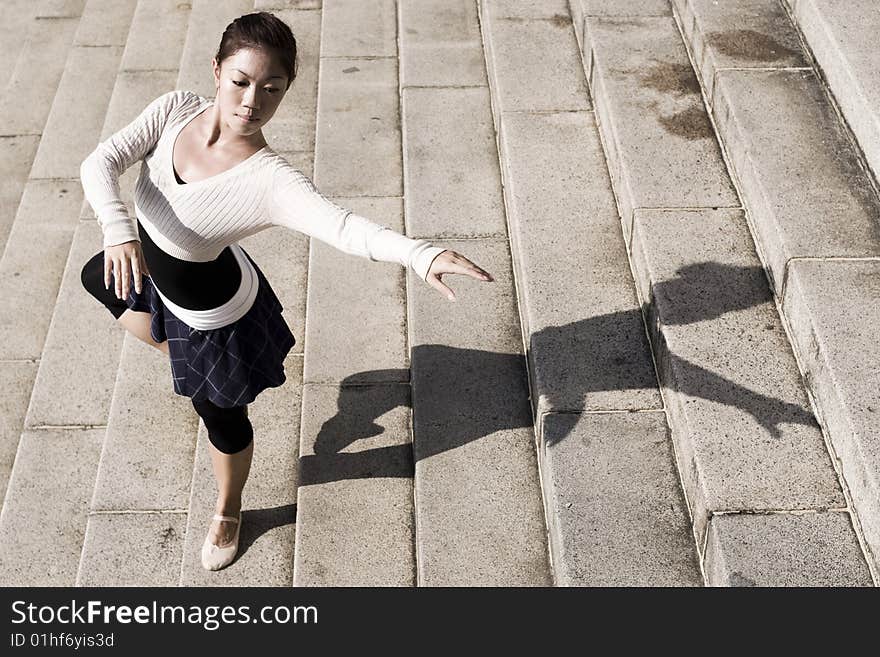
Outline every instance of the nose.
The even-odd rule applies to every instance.
[[[253,86],[249,85],[245,92],[243,100],[243,105],[255,111],[258,111],[260,107],[259,100],[259,91],[255,85]]]

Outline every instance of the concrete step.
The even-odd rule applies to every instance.
[[[880,178],[880,83],[876,73],[877,57],[876,36],[880,27],[880,13],[874,0],[851,0],[847,2],[836,2],[832,0],[785,0],[791,11],[846,120],[861,148],[875,178]]]
[[[499,136],[506,205],[529,370],[554,579],[556,585],[702,585],[702,579],[687,509],[679,481],[664,410],[618,215],[572,25],[564,2],[539,7],[487,0],[481,1],[481,19]],[[541,52],[552,52],[552,59],[539,56]]]
[[[847,376],[860,368],[864,355],[841,348],[850,343],[851,324],[831,322],[823,304],[831,280],[842,284],[834,293],[848,302],[846,313],[858,315],[874,301],[874,287],[869,278],[845,271],[860,271],[858,261],[875,261],[880,255],[880,199],[819,78],[811,68],[790,68],[808,59],[798,45],[796,29],[779,3],[768,0],[717,4],[704,0],[676,0],[676,13],[691,52],[704,53],[695,60],[717,128],[741,194],[758,251],[768,274],[817,414],[830,443],[875,569],[880,548],[880,459],[867,438],[875,423],[860,410],[880,404],[872,379]],[[789,287],[796,271],[812,271],[817,266],[824,271],[824,283],[805,278],[803,284]],[[718,37],[731,24],[749,38],[736,40]]]
[[[416,559],[419,585],[546,585],[551,583],[527,378],[504,212],[498,157],[477,7],[471,0],[438,3],[404,0],[399,3],[405,210],[408,235],[426,238],[463,254],[495,276],[493,284],[457,276],[452,287],[466,302],[450,303],[409,273],[407,316],[411,358],[416,514]]]
[[[703,102],[697,80],[673,18],[653,10],[624,17],[602,15],[605,6],[618,10],[612,2],[584,2],[582,52],[622,219],[623,231],[644,310],[676,449],[677,458],[708,585],[737,585],[733,571],[707,567],[710,552],[705,543],[711,534],[713,564],[737,554],[735,572],[758,584],[770,584],[767,573],[797,583],[822,582],[818,562],[805,560],[797,539],[799,528],[787,520],[792,512],[812,512],[815,524],[839,526],[835,511],[850,519],[845,497],[809,401],[794,357]],[[829,554],[846,555],[845,580],[852,584],[872,583],[864,554],[850,524],[849,532],[836,533],[837,543],[815,546]],[[775,552],[758,549],[771,531],[787,538]],[[739,531],[714,531],[721,516]],[[766,521],[758,526],[750,521],[754,513],[766,514]]]
[[[310,240],[302,425],[299,455],[300,478],[297,493],[297,536],[294,558],[294,586],[412,586],[415,582],[412,442],[409,411],[411,407],[405,322],[405,273],[400,267],[355,258],[316,240]],[[334,3],[323,10],[314,178],[317,187],[336,203],[403,233],[402,173],[396,38],[395,2],[386,0]]]

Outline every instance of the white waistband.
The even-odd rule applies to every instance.
[[[204,310],[192,310],[183,308],[172,302],[156,287],[155,289],[166,306],[173,314],[191,328],[199,330],[208,330],[220,328],[236,321],[246,314],[253,304],[258,292],[259,282],[256,271],[238,244],[230,244],[230,248],[239,264],[241,272],[241,282],[237,291],[230,300],[215,308]]]

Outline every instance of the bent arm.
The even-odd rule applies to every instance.
[[[446,249],[433,246],[428,240],[410,238],[388,227],[374,222],[334,203],[321,194],[310,179],[301,172],[289,165],[284,165],[275,172],[271,192],[272,198],[270,223],[296,230],[318,239],[346,253],[368,258],[373,261],[395,262],[410,268],[425,282],[433,260]]]
[[[93,209],[103,233],[105,247],[139,239],[135,220],[130,217],[120,193],[119,178],[129,167],[146,156],[153,148],[161,135],[170,111],[182,97],[182,91],[171,91],[155,99],[129,124],[99,144],[96,148],[80,165],[80,177],[85,197]]]

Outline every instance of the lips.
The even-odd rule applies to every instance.
[[[235,115],[237,116],[241,119],[246,122],[255,122],[259,120],[258,117],[249,116],[245,115]]]

